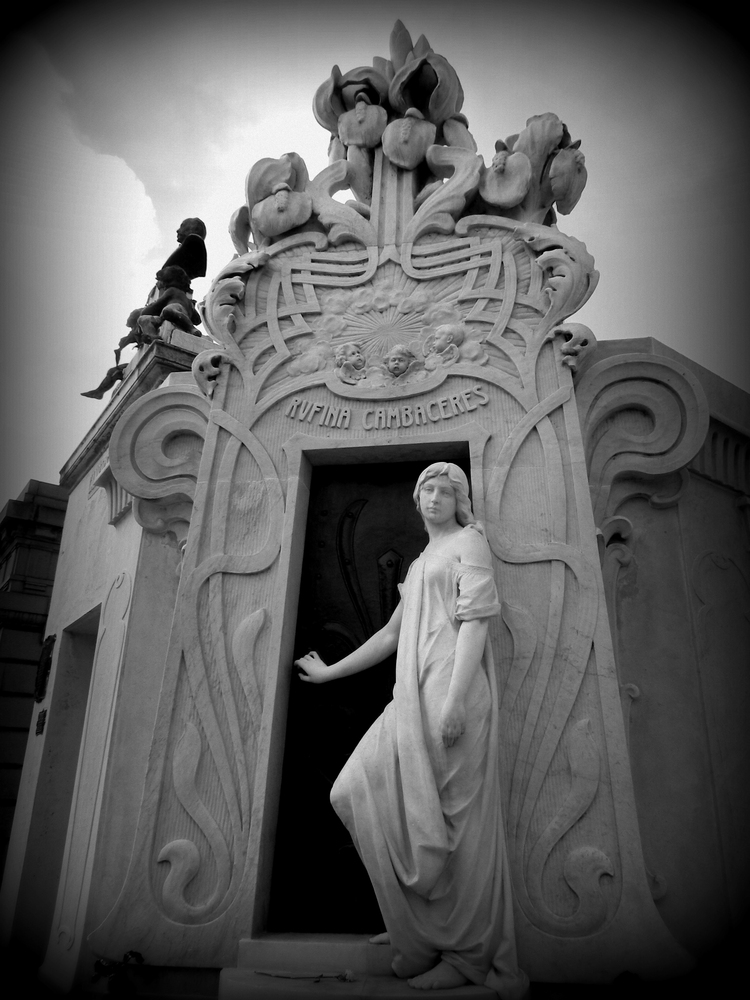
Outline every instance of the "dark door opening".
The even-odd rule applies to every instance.
[[[395,676],[395,657],[358,675],[321,685],[304,684],[293,677],[291,684],[268,925],[269,932],[377,933],[384,927],[368,876],[346,830],[330,806],[329,795],[334,780],[363,735],[391,699]],[[399,601],[398,585],[428,540],[411,496],[417,477],[429,461],[319,467],[313,469],[295,643],[295,658],[314,648],[329,664],[347,654],[386,623]],[[459,462],[469,474],[469,461]]]

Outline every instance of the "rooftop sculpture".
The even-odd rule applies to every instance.
[[[158,338],[167,339],[173,328],[200,337],[196,325],[202,321],[194,305],[191,283],[193,278],[205,276],[207,263],[205,245],[206,227],[200,218],[186,218],[176,231],[178,247],[167,259],[156,275],[156,282],[148,295],[145,306],[132,310],[126,322],[129,332],[121,338],[115,351],[115,366],[109,369],[100,383],[95,389],[80,394],[87,397],[99,399],[116,384],[124,379],[128,363],[120,363],[121,351],[130,344],[139,349]]]
[[[312,180],[298,152],[258,161],[247,175],[245,204],[231,217],[230,232],[239,256],[220,272],[205,303],[206,321],[219,341],[242,337],[246,275],[297,236],[317,234],[317,247],[369,247],[372,282],[317,281],[318,306],[306,311],[309,337],[297,336],[289,349],[288,378],[325,370],[364,393],[390,384],[405,388],[458,361],[516,367],[514,344],[526,337],[510,315],[492,310],[497,303],[476,293],[470,311],[462,307],[458,287],[444,286],[428,299],[420,278],[428,273],[421,255],[398,275],[385,261],[403,262],[407,247],[419,241],[492,229],[514,232],[518,244],[549,251],[537,255],[543,271],[543,301],[557,303],[551,315],[573,312],[591,294],[599,277],[584,247],[571,238],[550,239],[557,212],[572,212],[588,178],[579,141],[573,142],[565,124],[554,113],[533,116],[521,132],[498,140],[489,165],[478,152],[462,109],[464,97],[458,76],[446,58],[434,52],[423,35],[414,45],[408,32],[398,21],[391,36],[390,59],[375,58],[372,65],[343,72],[336,65],[314,94],[313,109],[317,121],[329,132],[329,166]],[[410,370],[389,381],[386,359],[397,345],[411,354]],[[581,349],[596,345],[591,331],[568,348],[572,365]],[[356,343],[359,353],[356,369],[340,360],[348,343]],[[435,347],[435,330],[452,328],[450,347]],[[347,188],[355,197],[344,204],[331,196]],[[467,255],[476,279],[484,271]],[[458,276],[462,267],[456,259],[450,271]],[[383,248],[376,262],[372,255],[377,245]],[[399,183],[405,192],[396,198]],[[501,265],[510,273],[510,260]]]

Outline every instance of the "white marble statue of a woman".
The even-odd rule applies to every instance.
[[[488,619],[500,611],[488,543],[471,512],[466,475],[452,463],[437,463],[423,470],[413,495],[429,537],[427,547],[411,566],[402,589],[402,599],[388,624],[352,653],[329,667],[313,651],[295,662],[303,681],[319,684],[365,670],[397,651],[395,696],[362,739],[334,784],[330,801],[349,831],[372,882],[393,951],[393,971],[416,989],[446,989],[469,983],[488,986],[505,1000],[518,1000],[528,991],[528,977],[517,966],[510,878],[506,857],[498,780],[498,739],[497,684],[488,637]]]

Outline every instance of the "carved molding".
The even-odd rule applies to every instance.
[[[75,975],[86,916],[86,903],[93,866],[99,818],[103,800],[109,748],[115,722],[116,702],[133,587],[130,575],[124,571],[115,578],[104,601],[91,674],[91,687],[81,740],[77,779],[73,797],[50,940],[40,974],[44,980],[55,982],[59,988],[70,989]]]
[[[727,486],[745,495],[750,494],[750,439],[744,435],[713,418],[711,418],[708,432],[702,446],[690,463],[690,469],[709,479]]]
[[[114,431],[110,443],[110,457],[111,471],[117,490],[135,497],[134,516],[144,529],[156,533],[173,532],[181,544],[185,541],[190,521],[196,481],[208,424],[208,401],[197,392],[179,387],[163,387],[141,397],[123,416]]]
[[[109,513],[109,524],[114,525],[132,508],[133,498],[115,479],[108,464],[105,470],[96,478],[94,486],[104,488],[107,498]]]
[[[626,476],[659,476],[682,469],[696,454],[705,440],[709,419],[708,403],[698,380],[686,367],[668,358],[647,354],[632,354],[605,359],[591,366],[582,376],[576,387],[576,396],[580,413],[596,523],[601,524],[605,517],[615,512],[609,508],[610,492],[615,481]]]

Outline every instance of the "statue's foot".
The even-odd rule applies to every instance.
[[[368,939],[370,944],[379,945],[390,945],[390,938],[388,932],[384,932],[374,936]]]
[[[419,976],[407,980],[409,986],[416,989],[443,989],[454,988],[465,985],[468,981],[456,968],[445,961],[441,961],[438,965],[431,970]]]
[[[86,392],[81,393],[82,396],[96,399],[100,400],[103,398],[104,392],[98,389],[94,389]]]

